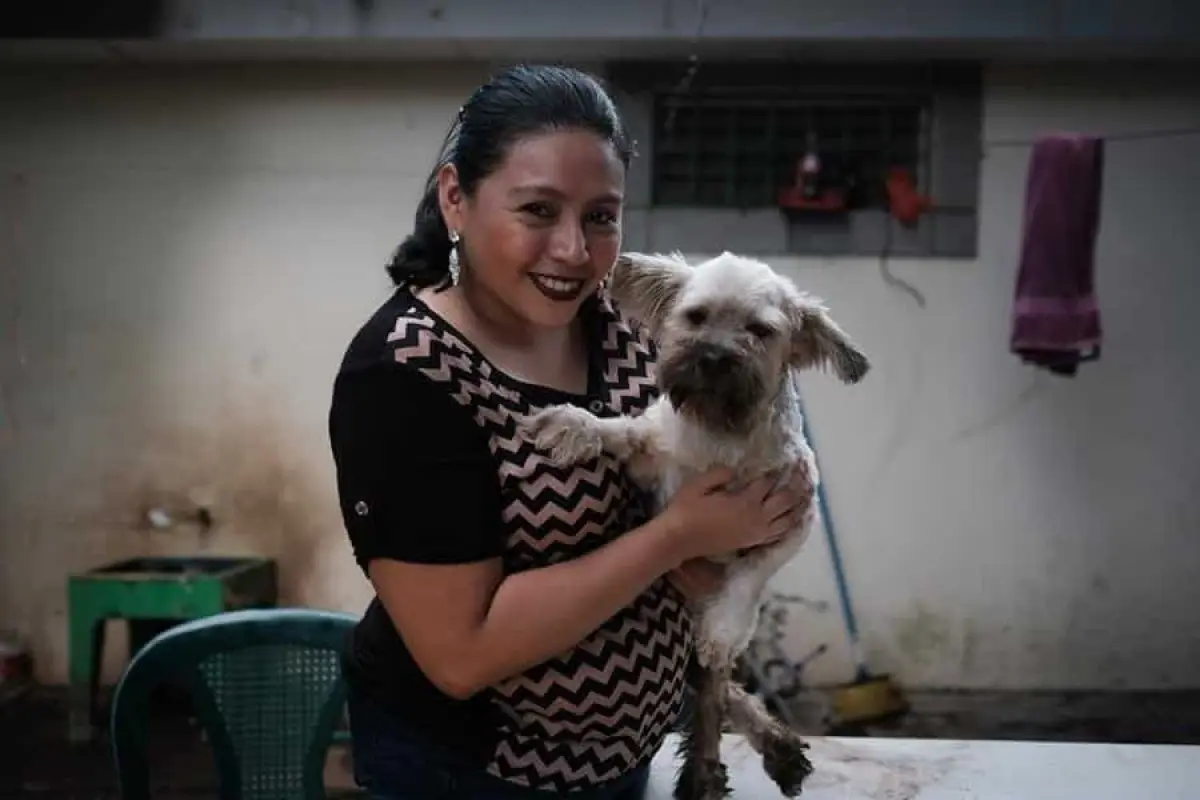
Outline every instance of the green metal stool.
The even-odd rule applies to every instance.
[[[325,799],[324,770],[327,754],[344,711],[346,693],[340,670],[340,651],[358,618],[350,614],[318,609],[286,608],[227,612],[181,624],[155,637],[133,658],[119,681],[113,700],[111,726],[113,753],[123,800],[150,800],[151,790],[146,752],[150,694],[155,687],[169,684],[186,688],[214,753],[222,800],[281,800],[285,798]]]
[[[274,606],[277,601],[277,567],[273,559],[250,557],[156,557],[129,559],[70,575],[68,585],[69,633],[69,679],[71,688],[68,728],[70,741],[90,741],[98,720],[97,703],[99,673],[104,645],[104,622],[109,619],[126,620],[130,630],[130,656],[134,655],[152,636],[173,624],[235,609]]]

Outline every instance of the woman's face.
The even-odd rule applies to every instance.
[[[571,323],[584,301],[612,268],[621,246],[621,219],[625,170],[612,145],[587,131],[561,131],[532,136],[515,142],[498,169],[481,181],[473,198],[463,196],[453,165],[444,168],[439,176],[441,207],[448,226],[462,235],[464,284],[483,290],[520,320],[537,327],[560,327]]]

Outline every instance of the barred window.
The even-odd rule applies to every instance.
[[[739,86],[726,88],[709,87],[684,93],[656,92],[653,113],[652,205],[659,206],[697,206],[739,208],[775,207],[781,189],[795,184],[798,164],[812,144],[821,160],[821,184],[845,190],[850,208],[885,208],[884,178],[889,167],[907,167],[920,185],[928,159],[930,98],[917,94],[825,92],[805,88]]]
[[[608,66],[608,76],[642,156],[632,164],[627,189],[624,232],[634,247],[662,251],[784,253],[802,255],[879,255],[974,257],[977,251],[979,169],[982,128],[982,65],[969,61],[843,61],[729,57],[724,60],[700,59],[697,68],[668,60],[616,62]],[[802,190],[797,185],[810,143],[821,163],[815,184],[806,170]]]

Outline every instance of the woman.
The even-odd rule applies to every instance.
[[[614,105],[595,79],[574,69],[548,67],[514,67],[477,89],[461,109],[416,213],[414,228],[388,267],[396,291],[353,338],[336,381],[329,424],[343,514],[354,553],[377,593],[353,635],[344,661],[358,781],[378,798],[640,798],[649,763],[679,712],[691,643],[684,594],[710,592],[715,576],[706,556],[767,543],[791,527],[810,499],[801,485],[772,493],[764,482],[737,493],[717,491],[731,475],[717,470],[688,484],[670,506],[652,518],[619,466],[605,456],[569,471],[551,467],[515,430],[515,416],[550,403],[571,402],[605,415],[638,412],[653,398],[653,346],[613,310],[602,285],[620,250],[622,203],[631,148]]]

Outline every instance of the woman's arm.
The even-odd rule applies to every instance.
[[[680,562],[672,515],[663,515],[581,558],[504,577],[500,558],[506,534],[496,466],[485,435],[466,410],[439,387],[407,368],[392,362],[338,377],[330,415],[330,434],[343,516],[356,557],[416,662],[435,685],[451,696],[465,697],[572,647]]]
[[[669,516],[660,516],[580,558],[503,577],[499,558],[472,564],[431,565],[376,558],[367,570],[379,597],[423,672],[445,693],[462,699],[570,648],[631,602],[655,580],[681,563]]]
[[[573,647],[666,572],[684,571],[687,577],[715,579],[703,569],[705,556],[761,546],[797,530],[812,493],[805,476],[799,476],[778,492],[773,490],[774,478],[768,476],[734,492],[718,490],[735,475],[727,470],[715,470],[685,483],[668,507],[643,526],[578,559],[502,577],[499,559],[445,567],[430,567],[385,560],[373,561],[369,571],[381,600],[420,666],[441,690],[461,699]]]
[[[358,563],[364,567],[394,625],[426,676],[445,693],[461,699],[571,648],[634,599],[655,580],[692,558],[762,544],[767,521],[785,510],[783,505],[764,504],[753,486],[735,495],[713,491],[731,475],[713,475],[684,487],[669,507],[650,521],[581,558],[504,577],[501,559],[505,533],[496,467],[485,437],[463,408],[431,384],[395,365],[339,379],[329,420],[342,513]],[[780,516],[779,533],[791,524]],[[757,492],[764,494],[771,488],[765,481]]]

